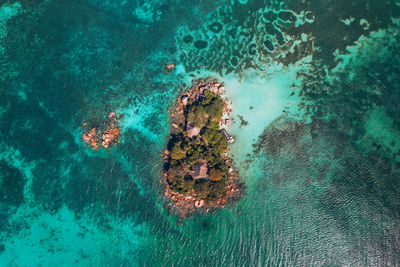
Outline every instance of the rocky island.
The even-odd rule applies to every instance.
[[[170,138],[164,153],[164,166],[163,179],[165,186],[165,195],[169,206],[173,213],[185,217],[197,211],[206,213],[221,208],[239,197],[240,186],[237,180],[237,172],[233,170],[232,160],[229,156],[229,146],[234,140],[222,126],[231,123],[228,117],[231,111],[221,95],[224,90],[224,85],[214,80],[197,80],[192,88],[181,94],[174,107],[170,108],[172,124]]]
[[[98,121],[92,122],[85,122],[82,126],[84,130],[82,134],[82,139],[85,144],[93,150],[99,150],[99,148],[107,149],[117,145],[120,141],[121,134],[121,130],[118,121],[124,117],[124,113],[119,116],[114,112],[110,112],[107,116],[105,120]]]

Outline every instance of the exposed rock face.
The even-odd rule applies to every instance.
[[[82,134],[82,139],[84,143],[88,146],[92,148],[92,150],[97,150],[100,148],[108,148],[119,143],[121,135],[120,131],[120,127],[118,121],[124,117],[124,114],[121,114],[118,118],[115,112],[110,112],[105,121],[103,122],[99,128],[91,127],[86,121],[83,125],[84,131]]]
[[[195,170],[191,171],[191,175],[195,180],[205,178],[207,177],[207,173],[208,169],[207,165],[207,161],[203,159],[200,159],[196,165],[195,164],[194,169]]]
[[[189,97],[187,96],[182,97],[182,98],[181,102],[182,100],[182,105],[186,106],[188,103],[188,101]]]
[[[188,135],[191,139],[192,138],[196,136],[199,135],[201,129],[197,127],[193,126],[190,124],[188,124],[187,129]]]

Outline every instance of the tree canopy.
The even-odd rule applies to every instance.
[[[227,149],[228,143],[224,136],[219,130],[220,126],[219,122],[221,118],[225,104],[221,96],[206,90],[199,100],[191,102],[187,105],[185,114],[187,123],[193,126],[200,128],[200,134],[194,138],[189,138],[189,135],[184,130],[179,134],[172,136],[169,146],[171,148],[170,159],[168,167],[167,177],[170,188],[174,191],[184,195],[194,191],[198,199],[214,200],[225,195],[225,188],[229,177],[228,172],[228,167],[222,155]],[[201,160],[206,160],[208,169],[207,172],[207,178],[193,179],[194,167]]]

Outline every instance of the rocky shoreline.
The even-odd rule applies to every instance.
[[[195,80],[193,86],[178,97],[176,103],[167,110],[171,115],[171,133],[167,149],[159,155],[164,157],[163,183],[165,187],[164,197],[170,212],[181,217],[186,217],[198,212],[213,212],[235,202],[240,196],[242,185],[238,181],[238,174],[232,166],[232,160],[229,156],[229,145],[235,139],[222,127],[231,123],[229,116],[232,111],[229,107],[227,98],[223,99],[221,94],[225,91],[224,84],[212,79],[204,80]],[[222,111],[213,117],[206,112],[201,117],[192,111],[204,107],[212,111],[208,103],[210,98],[222,108],[217,110]],[[192,153],[197,151],[190,151],[197,148],[193,144],[204,144],[200,148],[208,155],[215,152],[213,148],[219,149],[216,154],[212,154],[214,158],[202,159],[205,157],[200,153],[190,166],[187,162],[191,160]],[[221,143],[227,145],[221,151],[218,147]],[[209,128],[213,130],[214,136],[210,139]],[[213,166],[216,161],[220,161],[219,166]],[[219,191],[213,192],[217,186]],[[220,139],[219,143],[213,139]],[[200,188],[208,186],[205,190]],[[216,126],[208,126],[214,123]],[[176,148],[178,143],[181,147]],[[180,153],[186,154],[181,157]],[[185,145],[180,144],[186,141]]]

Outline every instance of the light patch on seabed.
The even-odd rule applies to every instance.
[[[346,25],[348,26],[356,19],[354,17],[349,17],[351,18],[343,19],[338,19]]]
[[[388,116],[384,108],[380,106],[374,106],[369,112],[367,120],[365,122],[365,126],[366,132],[362,139],[359,141],[359,145],[366,147],[370,150],[374,150],[376,148],[372,148],[372,143],[380,144],[384,146],[389,153],[393,154],[397,153],[400,149],[400,132],[394,128],[394,123],[392,119]],[[400,161],[399,157],[395,158]]]
[[[26,92],[22,91],[24,90],[19,90],[17,93],[17,94],[21,100],[22,99],[23,101],[27,101],[27,97]]]
[[[253,146],[268,125],[280,116],[285,115],[300,119],[303,115],[299,113],[299,105],[301,100],[298,96],[298,87],[301,81],[296,78],[299,65],[286,68],[279,64],[269,67],[267,73],[258,73],[253,71],[248,73],[243,73],[240,81],[232,75],[223,78],[226,86],[226,94],[232,102],[232,112],[231,116],[235,121],[228,129],[229,133],[235,137],[235,142],[231,147],[233,159],[239,164],[243,162],[247,159],[247,154],[253,154]],[[258,172],[257,162],[253,162],[249,170],[251,174],[247,175],[240,169],[241,173],[246,176],[246,184],[248,185],[259,178]],[[241,126],[239,115],[248,123],[246,126]]]
[[[137,130],[143,134],[147,138],[154,141],[158,138],[158,135],[149,129],[146,125],[144,121],[146,117],[154,112],[154,107],[150,104],[154,101],[150,98],[146,101],[149,105],[145,105],[141,104],[138,106],[134,105],[124,109],[120,110],[120,113],[125,115],[123,122],[120,124],[124,132],[128,129],[133,129]]]
[[[0,39],[2,39],[6,37],[8,32],[8,29],[6,28],[6,24],[9,19],[15,16],[21,12],[21,4],[18,2],[13,3],[15,4],[9,5],[5,5],[1,7],[0,12]]]
[[[247,4],[248,2],[248,0],[238,0],[239,3],[243,5]],[[231,1],[232,4],[235,2]]]
[[[151,130],[145,123],[145,119],[155,113],[161,112],[165,112],[164,108],[167,107],[158,101],[161,99],[163,95],[174,95],[173,91],[176,88],[170,88],[170,93],[154,94],[150,96],[144,98],[140,103],[136,105],[132,105],[126,108],[121,109],[117,111],[120,114],[124,113],[125,116],[121,123],[121,126],[124,132],[128,129],[133,129],[137,130],[142,133],[145,137],[154,142],[159,141],[162,133],[157,133]],[[158,107],[161,111],[156,111]]]
[[[228,129],[230,133],[234,135],[236,141],[232,147],[233,154],[242,158],[247,154],[264,130],[270,123],[279,117],[286,114],[299,118],[298,107],[301,99],[297,96],[298,92],[297,88],[300,84],[301,80],[297,79],[297,67],[284,68],[281,64],[270,67],[267,73],[256,72],[242,73],[241,79],[237,79],[234,75],[224,76],[226,91],[226,95],[232,102],[232,112],[231,116],[234,120],[232,126]],[[239,115],[243,117],[244,120],[248,122],[247,126],[241,126]]]
[[[31,226],[28,228],[24,228],[14,235],[4,239],[5,250],[0,256],[0,266],[55,266],[59,265],[64,266],[72,266],[77,264],[80,266],[111,266],[118,263],[124,266],[136,266],[135,257],[138,246],[144,242],[148,231],[145,225],[137,225],[132,221],[128,219],[122,221],[110,218],[106,218],[109,222],[108,227],[103,228],[92,222],[90,218],[83,216],[77,219],[72,211],[65,207],[61,208],[56,214],[50,214],[29,206],[25,206],[19,208],[16,214],[9,221]]]
[[[150,0],[149,2],[145,2],[140,6],[135,9],[132,13],[134,15],[142,22],[146,24],[151,24],[159,20],[162,13],[160,12],[162,11],[157,10],[152,6],[152,2]]]

